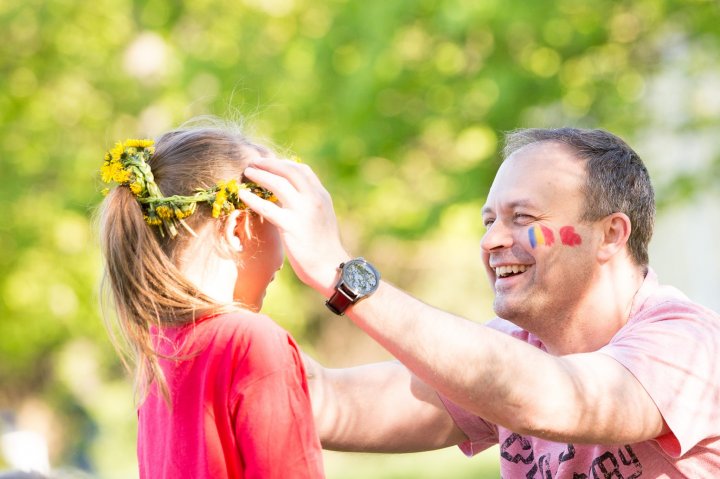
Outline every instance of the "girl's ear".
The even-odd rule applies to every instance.
[[[242,224],[246,220],[247,216],[243,211],[236,209],[229,214],[225,220],[223,231],[223,236],[233,253],[239,253],[243,251],[243,242],[241,237],[239,236],[243,234],[244,227],[243,229]]]

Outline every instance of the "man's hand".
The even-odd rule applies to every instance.
[[[337,279],[337,269],[339,264],[350,259],[341,242],[331,197],[309,166],[288,160],[268,159],[255,160],[245,171],[246,177],[273,192],[279,200],[279,204],[264,200],[245,190],[240,190],[240,198],[249,207],[278,228],[290,263],[300,280],[317,290],[326,297],[332,296]]]

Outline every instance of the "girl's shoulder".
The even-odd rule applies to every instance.
[[[283,350],[288,348],[297,349],[296,344],[290,333],[266,315],[243,310],[238,310],[204,317],[198,320],[195,324],[190,326],[188,333],[197,337],[202,337],[207,343],[211,343],[220,348],[232,348],[244,355],[266,355],[270,356],[281,354]]]
[[[207,322],[211,328],[213,336],[208,345],[213,352],[207,351],[222,362],[234,365],[230,373],[233,378],[231,382],[241,389],[261,378],[266,378],[275,373],[283,371],[302,375],[302,361],[299,347],[291,335],[267,315],[243,311],[216,315]]]
[[[227,334],[256,334],[260,335],[275,334],[289,334],[278,324],[266,315],[245,310],[238,309],[233,311],[210,315],[197,320],[196,325]]]

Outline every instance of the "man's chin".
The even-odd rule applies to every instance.
[[[493,306],[495,314],[499,317],[520,326],[521,324],[525,323],[530,315],[529,309],[523,304],[519,304],[509,301],[500,301],[496,299],[494,302]]]

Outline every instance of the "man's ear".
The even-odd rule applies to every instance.
[[[231,212],[225,219],[223,230],[223,236],[232,253],[239,253],[243,251],[243,242],[240,236],[244,228],[242,228],[242,224],[247,216],[243,211],[236,209]]]
[[[628,216],[623,213],[617,212],[607,216],[602,220],[603,234],[601,243],[598,250],[598,259],[603,262],[610,260],[616,253],[625,250],[632,229],[631,222]]]

